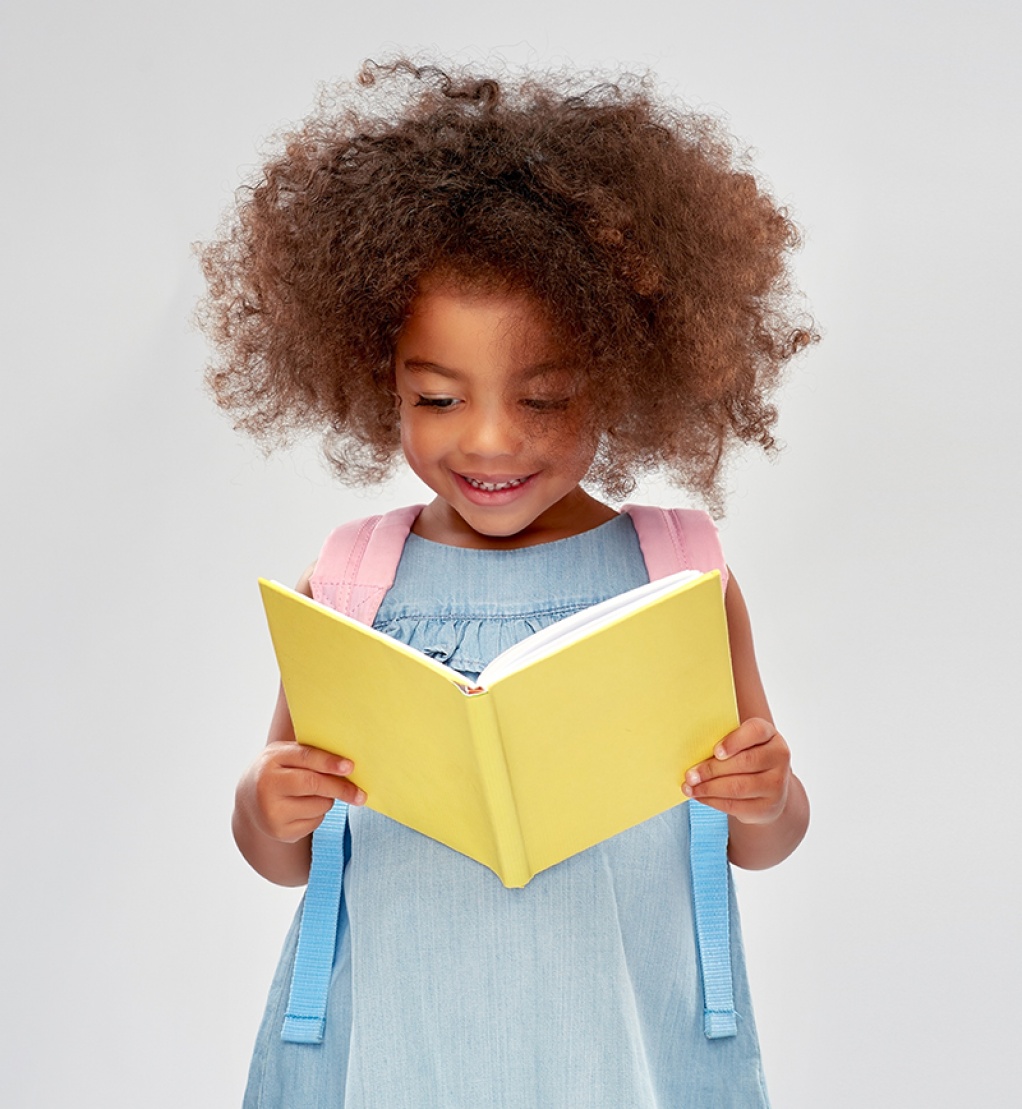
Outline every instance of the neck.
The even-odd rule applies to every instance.
[[[518,532],[511,535],[491,535],[474,529],[445,501],[438,497],[421,512],[412,529],[413,533],[423,538],[446,545],[466,548],[502,550],[523,548],[561,540],[593,529],[613,519],[618,513],[612,508],[594,498],[579,487],[570,495],[548,509]]]

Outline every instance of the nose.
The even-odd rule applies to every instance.
[[[522,439],[516,417],[501,404],[475,408],[462,428],[461,450],[468,455],[490,458],[515,455],[521,447]]]

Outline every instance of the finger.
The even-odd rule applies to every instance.
[[[261,776],[256,789],[263,811],[271,810],[281,798],[292,800],[299,798],[314,797],[342,801],[360,806],[366,802],[366,792],[349,779],[332,774],[323,774],[303,768],[284,767]]]
[[[289,831],[299,826],[313,822],[318,823],[333,806],[333,800],[327,797],[315,796],[301,796],[287,799],[287,815],[281,814],[281,822],[285,830]]]
[[[682,788],[685,795],[700,801],[774,799],[783,788],[783,775],[779,769],[771,769],[760,772],[728,775],[713,779],[693,786],[686,781]]]
[[[282,842],[296,842],[310,835],[319,827],[332,804],[321,799],[309,798],[310,805],[318,802],[318,806],[305,809],[285,822],[273,832],[274,836]]]
[[[703,804],[722,812],[744,824],[760,824],[769,823],[776,815],[776,806],[763,799],[757,798],[748,799],[744,798],[710,798],[708,799],[697,799]]]
[[[294,842],[316,830],[337,799],[327,796],[311,795],[285,796],[276,799],[261,815],[260,827],[269,835],[284,842]]]
[[[350,758],[339,756],[316,747],[288,741],[279,744],[279,749],[275,751],[272,757],[282,767],[304,768],[317,773],[346,777],[354,770],[354,763]]]
[[[714,760],[699,764],[686,772],[684,780],[686,785],[693,787],[722,778],[738,775],[756,774],[776,770],[782,770],[790,764],[790,757],[786,747],[782,741],[751,748],[740,752],[724,760]]]
[[[747,729],[745,725],[728,736],[717,745],[714,759],[698,764],[686,771],[685,779],[688,784],[694,786],[703,781],[728,774],[755,772],[776,765],[783,765],[790,761],[790,753],[784,740],[768,721],[746,721],[753,726]]]
[[[721,761],[728,759],[741,752],[768,743],[773,737],[778,735],[776,727],[771,721],[761,718],[750,718],[742,723],[739,727],[721,740],[714,749],[714,758]]]
[[[348,779],[334,774],[326,774],[304,769],[285,770],[285,792],[293,797],[312,796],[334,800],[338,800],[357,805],[363,805],[366,799],[365,791]]]

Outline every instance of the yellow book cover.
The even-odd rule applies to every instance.
[[[715,743],[738,725],[720,574],[686,572],[652,582],[552,625],[504,652],[472,683],[454,671],[364,625],[273,582],[259,580],[284,687],[298,740],[353,759],[355,782],[366,791],[368,806],[490,867],[508,887],[523,887],[536,873],[684,801],[681,786],[685,769],[711,756]]]

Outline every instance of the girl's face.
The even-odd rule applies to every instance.
[[[469,293],[447,285],[427,283],[416,299],[395,346],[395,383],[398,396],[403,453],[412,469],[438,496],[422,513],[414,531],[427,538],[457,546],[510,547],[531,545],[586,531],[614,515],[578,485],[592,463],[594,447],[584,428],[579,398],[573,395],[573,380],[538,306],[523,293]]]

